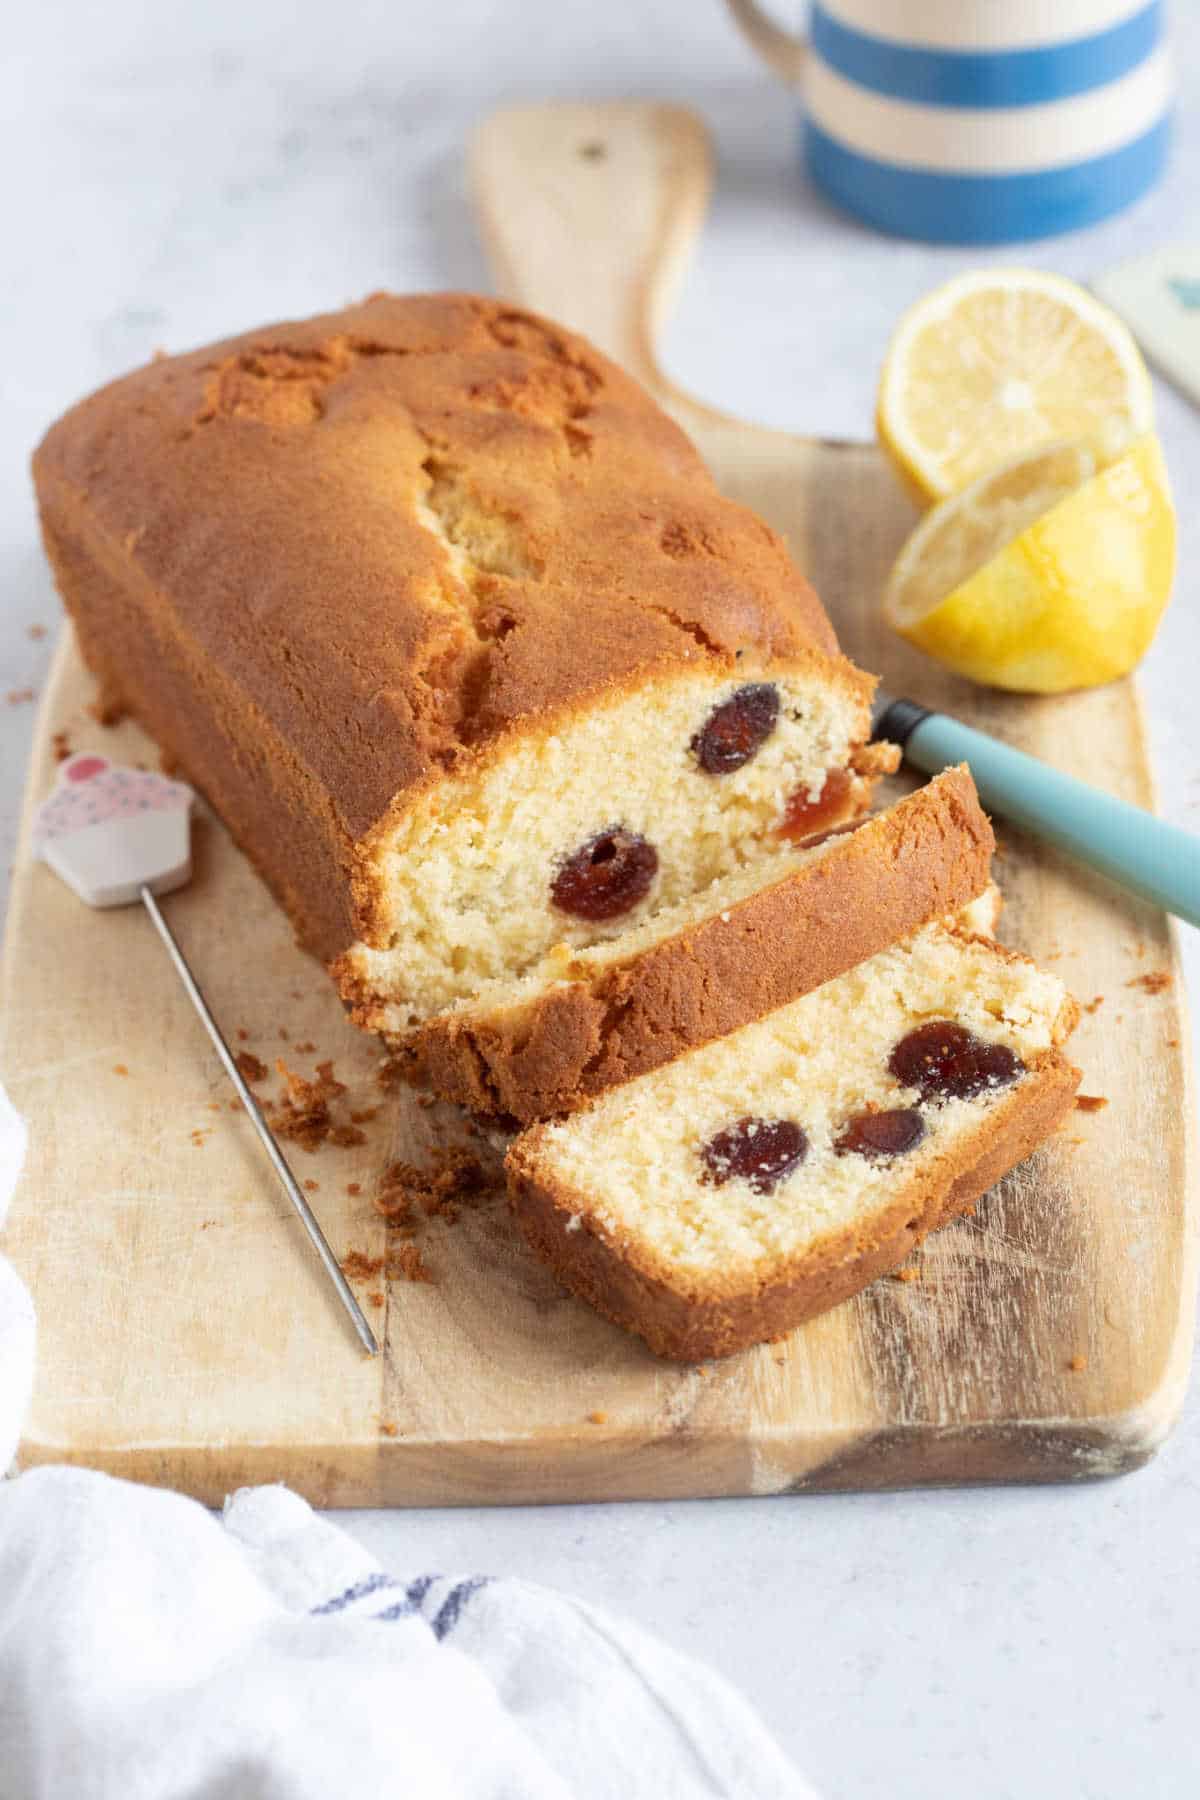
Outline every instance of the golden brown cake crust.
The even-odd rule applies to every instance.
[[[723,1356],[781,1336],[806,1320],[842,1302],[899,1265],[926,1235],[960,1214],[1043,1141],[1069,1109],[1081,1074],[1056,1048],[1031,1059],[1028,1075],[1012,1092],[983,1110],[976,1130],[932,1169],[905,1182],[898,1172],[896,1193],[888,1207],[863,1226],[838,1231],[795,1258],[775,1262],[756,1283],[691,1281],[648,1255],[634,1239],[600,1227],[588,1214],[588,1199],[545,1175],[538,1165],[539,1126],[517,1138],[506,1158],[511,1209],[526,1239],[566,1287],[611,1321],[642,1337],[653,1351],[672,1360],[694,1361]]]
[[[212,800],[279,892],[305,941],[329,957],[372,925],[363,851],[394,810],[450,769],[464,770],[517,734],[681,668],[811,666],[863,704],[872,683],[842,658],[820,604],[769,526],[719,493],[689,441],[631,379],[579,337],[500,301],[451,294],[400,298],[381,294],[337,314],[266,327],[184,356],[159,360],[81,402],[49,431],[33,462],[48,551],[89,661],[101,676],[107,699],[133,711]],[[475,548],[464,564],[452,548],[465,528]]]
[[[613,965],[508,1006],[448,1013],[425,1022],[395,1046],[410,1078],[477,1113],[511,1116],[522,1123],[575,1110],[594,1095],[768,1014],[904,937],[929,920],[958,910],[987,886],[994,839],[966,767],[951,770],[850,834],[840,837],[813,863],[760,889],[746,900]],[[374,1023],[370,1001],[360,1003],[360,1023]]]

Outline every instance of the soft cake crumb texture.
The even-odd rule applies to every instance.
[[[610,966],[637,958],[653,947],[717,916],[728,924],[733,909],[769,885],[783,881],[827,856],[841,838],[832,835],[806,847],[793,848],[784,840],[769,838],[756,847],[753,859],[682,901],[661,907],[619,936],[577,949],[560,938],[528,972],[514,980],[491,982],[449,1009],[460,1012],[517,1005],[556,984],[588,980]],[[1002,904],[998,888],[990,882],[980,895],[960,908],[952,921],[963,933],[992,936]]]
[[[578,948],[560,931],[554,944],[525,972],[512,979],[487,980],[452,1004],[450,1012],[469,1012],[515,1006],[559,984],[587,980],[598,976],[603,970],[636,957],[718,914],[727,924],[733,908],[767,885],[784,879],[824,856],[836,840],[831,838],[802,850],[790,847],[785,841],[772,838],[743,850],[753,859],[686,898],[657,908],[619,934]],[[379,1014],[380,1025],[399,1030],[408,1022],[404,1009],[395,1005]]]
[[[372,990],[395,998],[394,1029],[481,994],[488,984],[522,977],[555,947],[566,954],[619,937],[689,900],[722,878],[735,877],[728,899],[735,899],[762,881],[735,878],[764,850],[788,797],[798,789],[815,799],[831,766],[844,766],[860,728],[857,701],[814,676],[772,674],[781,696],[779,723],[753,759],[737,771],[714,777],[700,769],[689,746],[715,707],[758,675],[749,671],[717,679],[709,672],[688,672],[577,716],[562,731],[530,733],[478,775],[448,779],[413,806],[381,845],[375,863],[392,944],[382,949],[358,943],[347,958],[356,977]],[[574,919],[551,905],[550,885],[561,861],[604,830],[618,824],[649,839],[660,863],[650,892],[638,906],[606,924]]]
[[[934,1166],[1011,1087],[977,1097],[925,1106],[927,1134],[919,1148],[891,1162],[835,1153],[832,1145],[848,1117],[871,1104],[887,1108],[915,1105],[920,1097],[888,1073],[888,1057],[898,1039],[927,1019],[953,1017],[985,1040],[1008,1045],[1026,1061],[1051,1047],[1067,994],[1060,980],[1030,965],[934,924],[755,1024],[606,1094],[587,1111],[546,1130],[540,1160],[546,1173],[589,1201],[590,1219],[603,1230],[635,1238],[681,1270],[723,1274],[805,1251],[822,1237],[884,1209],[899,1182]],[[771,1193],[762,1197],[741,1179],[719,1186],[703,1183],[700,1150],[716,1133],[746,1115],[796,1120],[810,1140],[807,1158]]]

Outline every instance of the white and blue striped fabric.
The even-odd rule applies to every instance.
[[[1119,210],[1152,186],[1163,165],[1168,139],[1171,84],[1161,0],[909,0],[818,0],[812,10],[806,74],[805,156],[814,181],[833,201],[879,229],[948,244],[1002,242],[1039,237],[1090,224]]]
[[[250,1489],[233,1498],[220,1522],[194,1501],[78,1469],[44,1467],[0,1485],[0,1795],[15,1800],[404,1800],[816,1800],[745,1704],[719,1677],[625,1622],[526,1582],[433,1574],[397,1579],[286,1488]]]
[[[43,1467],[3,1480],[30,1396],[35,1344],[33,1307],[13,1268],[0,1255],[0,1800],[438,1800],[817,1800],[743,1699],[716,1674],[636,1628],[568,1596],[504,1577],[387,1571],[343,1531],[283,1486],[242,1490],[218,1518],[192,1499],[71,1467]],[[24,1129],[0,1088],[0,1227],[25,1153]]]

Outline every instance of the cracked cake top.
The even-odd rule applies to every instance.
[[[76,501],[185,622],[190,636],[230,665],[257,710],[323,785],[342,833],[361,841],[410,793],[471,762],[536,714],[544,721],[681,665],[753,670],[777,663],[816,666],[860,705],[869,682],[840,657],[828,619],[776,533],[749,511],[721,496],[689,441],[632,380],[583,340],[509,304],[449,293],[401,298],[381,294],[339,313],[260,329],[184,356],[160,359],[85,400],[49,431],[36,457],[39,488]]]

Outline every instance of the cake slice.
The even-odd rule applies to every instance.
[[[935,922],[769,1016],[600,1097],[572,1118],[533,1126],[514,1141],[507,1156],[512,1209],[523,1234],[569,1289],[664,1356],[687,1360],[723,1355],[781,1335],[895,1268],[928,1233],[961,1212],[1044,1139],[1068,1107],[1080,1076],[1060,1050],[1079,1012],[1060,981],[1013,953]]]
[[[985,893],[994,840],[966,767],[947,771],[887,811],[808,847],[764,856],[686,901],[659,910],[650,920],[589,949],[560,944],[517,981],[486,983],[475,996],[410,1029],[403,1008],[375,997],[368,962],[355,1004],[357,1022],[388,1037],[410,1079],[480,1114],[530,1121],[575,1110],[590,1097],[759,1018],[942,915],[954,912]]]
[[[871,679],[843,658],[821,604],[770,526],[719,492],[694,447],[640,387],[589,343],[554,323],[490,298],[447,294],[375,297],[335,314],[265,327],[188,354],[156,360],[81,402],[49,430],[33,461],[46,550],[106,708],[131,711],[212,803],[287,909],[302,943],[412,1023],[534,968],[556,943],[584,949],[687,899],[788,837],[808,836],[859,813],[893,751],[869,744]]]

